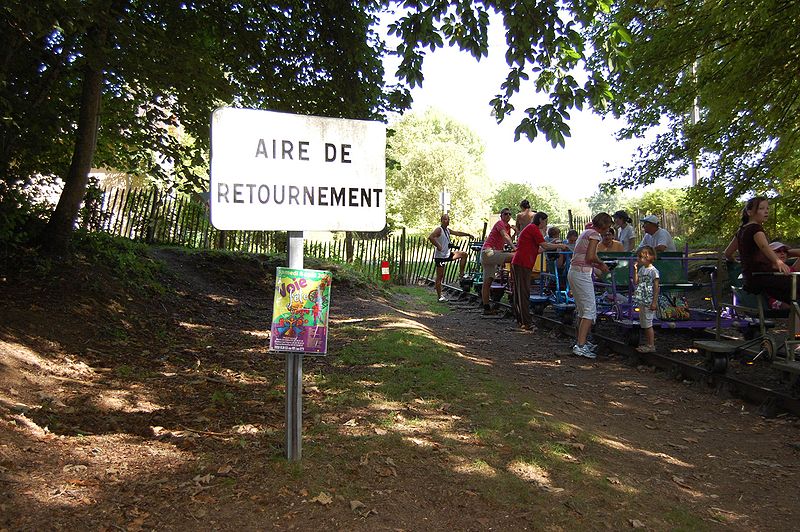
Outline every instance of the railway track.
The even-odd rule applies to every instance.
[[[721,393],[728,393],[758,406],[758,414],[767,417],[771,417],[784,412],[800,417],[800,399],[774,389],[757,385],[726,374],[715,373],[704,367],[678,360],[662,353],[640,353],[623,341],[603,334],[592,333],[594,340],[601,348],[601,352],[614,352],[637,364],[643,363],[664,371],[667,376],[677,380],[687,380],[703,383]],[[575,337],[575,327],[542,315],[533,315],[539,325],[557,331],[566,336]],[[460,287],[443,283],[443,289],[450,294],[458,295],[460,300],[478,305],[479,294],[464,292]],[[497,303],[510,314],[511,308],[509,304]],[[432,286],[435,280],[423,277],[425,283]]]

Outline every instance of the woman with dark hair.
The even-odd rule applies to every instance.
[[[511,262],[513,298],[512,299],[514,315],[521,328],[528,331],[534,330],[529,307],[530,303],[531,273],[538,256],[540,247],[546,250],[569,250],[566,245],[558,243],[549,243],[545,241],[542,232],[547,226],[547,214],[543,212],[538,212],[534,215],[532,223],[528,224],[523,231],[519,234],[518,247]]]
[[[519,235],[525,227],[531,223],[535,213],[531,211],[531,207],[530,203],[527,199],[523,199],[520,203],[519,206],[521,210],[516,216],[515,225],[515,235]]]
[[[780,301],[789,302],[797,298],[798,294],[791,294],[792,280],[790,276],[768,275],[753,275],[757,273],[790,273],[790,267],[779,258],[771,247],[763,226],[769,215],[769,203],[767,197],[757,196],[748,201],[742,211],[741,225],[735,236],[725,250],[724,254],[727,260],[734,261],[734,254],[738,251],[741,263],[745,289],[754,293],[764,293]],[[800,249],[789,250],[790,256],[800,256]]]
[[[602,212],[593,217],[591,227],[583,232],[578,238],[574,249],[568,276],[569,284],[576,304],[575,315],[579,320],[577,326],[577,341],[572,350],[573,354],[591,359],[597,358],[594,350],[597,346],[587,341],[590,330],[597,317],[597,310],[592,275],[594,268],[599,269],[603,273],[609,272],[609,267],[598,257],[596,252],[598,243],[602,240],[601,234],[609,230],[613,223],[612,218],[609,214]]]
[[[617,240],[622,243],[623,251],[630,252],[634,250],[635,246],[635,237],[632,225],[632,220],[626,211],[622,210],[617,210],[612,216],[614,224],[617,228]]]

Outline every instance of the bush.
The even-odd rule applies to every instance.
[[[137,243],[125,238],[112,236],[106,233],[91,233],[83,230],[79,230],[74,233],[71,243],[73,252],[77,255],[81,255],[91,264],[105,266],[128,287],[139,287],[152,290],[160,293],[164,290],[162,285],[158,282],[157,277],[163,270],[163,265],[159,262],[150,258],[146,253],[147,247],[143,244]]]

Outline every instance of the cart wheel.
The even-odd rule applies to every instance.
[[[566,325],[572,325],[574,322],[574,312],[570,311],[564,311],[561,317],[561,322]]]
[[[705,365],[708,370],[713,374],[723,374],[727,371],[728,359],[727,355],[718,353],[706,353],[706,358]]]
[[[624,333],[625,341],[628,346],[635,347],[639,344],[640,335],[640,331],[638,327],[624,328]]]
[[[777,349],[774,339],[770,337],[766,337],[761,340],[760,349],[762,354],[760,358],[764,359],[766,361],[770,362],[774,360]]]

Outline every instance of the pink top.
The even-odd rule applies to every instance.
[[[588,251],[590,240],[595,240],[599,242],[602,240],[600,233],[593,228],[588,228],[577,239],[571,262],[571,266],[591,267],[594,265],[586,260],[586,255]]]
[[[500,219],[493,227],[485,241],[482,247],[484,249],[491,249],[501,251],[504,249],[505,241],[502,235],[502,231],[505,231],[509,235],[511,228],[510,224]]]

